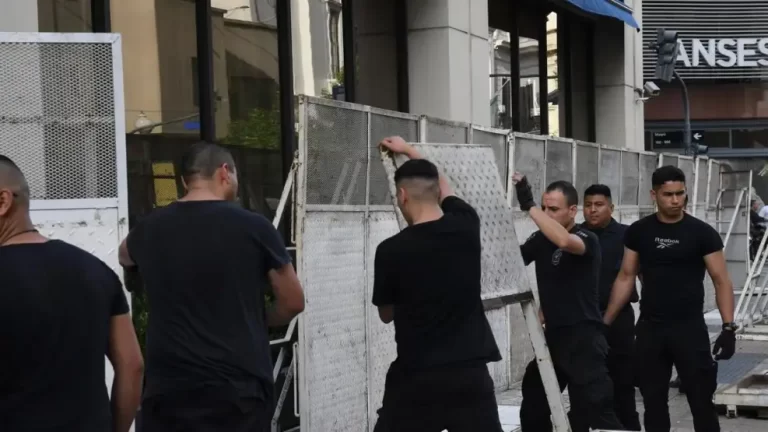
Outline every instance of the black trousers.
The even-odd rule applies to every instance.
[[[613,399],[615,412],[619,420],[624,425],[625,430],[640,431],[641,427],[638,413],[636,408],[635,391],[635,371],[633,366],[634,358],[635,332],[635,316],[631,305],[627,305],[618,315],[606,333],[606,337],[609,348],[607,359],[607,366],[614,388]]]
[[[638,384],[643,397],[645,408],[644,420],[645,430],[649,432],[667,432],[671,428],[668,406],[668,393],[673,364],[686,388],[686,394],[693,418],[694,427],[697,432],[720,432],[718,417],[712,398],[717,386],[717,363],[712,359],[708,330],[703,317],[677,322],[652,322],[641,317],[636,328],[637,372]]]
[[[148,397],[142,403],[140,427],[137,431],[144,432],[269,432],[271,428],[272,404],[259,398],[241,398],[215,388],[205,388],[195,390]]]
[[[427,371],[404,372],[395,361],[391,366],[387,374],[382,406],[378,413],[379,417],[373,432],[440,432],[444,430],[451,432],[502,432],[499,417],[493,382],[486,365],[459,367],[442,367]]]
[[[625,429],[615,415],[613,404],[613,387],[606,364],[608,348],[601,325],[594,323],[585,323],[569,327],[547,330],[546,337],[549,349],[561,391],[568,387],[571,405],[569,416],[572,430],[576,432],[588,432],[590,428],[614,430]],[[522,385],[523,398],[520,415],[522,432],[547,432],[552,430],[551,414],[536,360],[527,366]]]

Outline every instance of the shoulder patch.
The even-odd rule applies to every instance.
[[[587,233],[584,230],[580,229],[576,231],[576,233],[577,235],[583,238],[587,238],[589,237]]]
[[[526,243],[530,241],[536,237],[538,235],[539,231],[536,231],[530,235],[525,241],[524,243]]]

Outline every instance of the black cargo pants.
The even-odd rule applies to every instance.
[[[712,398],[717,386],[717,364],[712,357],[708,331],[703,316],[683,321],[671,322],[653,322],[641,317],[636,327],[636,348],[637,382],[642,394],[645,408],[644,419],[645,430],[649,432],[668,432],[671,426],[668,405],[668,393],[673,364],[686,388],[686,394],[693,418],[694,427],[697,432],[720,432],[718,417]]]
[[[586,432],[590,429],[624,430],[624,428],[616,416],[613,405],[613,387],[606,364],[608,348],[601,324],[596,323],[584,323],[569,327],[547,330],[545,335],[561,391],[568,386],[571,409],[569,415],[572,431],[577,432]],[[523,400],[520,414],[522,432],[548,432],[552,430],[550,411],[536,359],[527,366],[522,385]]]
[[[635,315],[631,305],[627,305],[619,314],[607,331],[606,337],[609,348],[607,359],[607,366],[614,388],[614,410],[619,420],[624,426],[626,430],[635,431],[640,431],[641,427],[636,407],[635,392],[635,371],[633,366],[635,338]]]

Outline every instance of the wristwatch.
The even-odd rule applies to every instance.
[[[739,328],[737,324],[733,322],[729,322],[727,323],[723,323],[722,328],[723,331],[735,331]]]

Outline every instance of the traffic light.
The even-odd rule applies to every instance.
[[[655,47],[657,52],[657,60],[655,72],[655,78],[669,83],[672,80],[674,69],[678,54],[678,33],[675,31],[669,31],[662,28],[657,30],[657,39]]]

